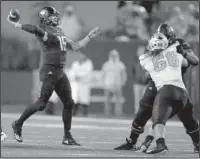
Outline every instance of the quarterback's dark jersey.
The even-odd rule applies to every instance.
[[[67,40],[61,28],[57,27],[55,27],[44,25],[40,25],[39,27],[43,29],[47,32],[48,36],[47,41],[44,42],[41,37],[40,37],[36,35],[36,36],[40,42],[41,46],[43,50],[43,64],[57,65],[62,67],[66,62],[66,46]]]

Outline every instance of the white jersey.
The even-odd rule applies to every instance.
[[[147,71],[148,71],[158,90],[165,85],[173,85],[185,89],[185,86],[182,79],[182,70],[181,72],[182,62],[184,57],[181,54],[177,53],[177,51],[176,46],[180,44],[178,42],[170,46],[159,54],[155,56],[153,56],[149,54],[144,54],[139,57],[140,63],[143,68]]]

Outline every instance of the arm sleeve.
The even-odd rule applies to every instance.
[[[22,30],[23,30],[36,35],[39,37],[41,37],[41,38],[45,36],[45,30],[40,27],[36,25],[27,24],[23,24],[22,26]]]

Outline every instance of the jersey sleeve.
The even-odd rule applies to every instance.
[[[72,46],[75,42],[69,38],[67,36],[66,39],[66,48],[70,50],[73,50],[73,47]]]
[[[37,25],[25,24],[22,25],[22,30],[26,31],[30,33],[34,34],[39,37],[44,37],[45,35],[45,30]]]

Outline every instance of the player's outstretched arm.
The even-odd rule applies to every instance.
[[[188,60],[189,64],[190,64],[195,66],[199,64],[199,59],[194,53],[191,47],[185,40],[181,39],[177,39],[181,45],[178,45],[180,46],[176,48],[181,51],[177,51],[180,53]]]
[[[47,32],[43,29],[40,27],[36,25],[26,24],[21,24],[19,21],[17,22],[10,21],[9,18],[7,18],[8,22],[13,25],[16,27],[14,28],[19,28],[25,31],[36,35],[41,38],[45,41],[47,40],[48,36],[47,37]]]
[[[100,31],[99,27],[95,27],[97,28],[92,29],[86,37],[79,41],[75,42],[71,41],[73,40],[68,40],[67,45],[66,44],[67,49],[73,50],[76,51],[86,46],[92,38],[96,37],[100,32]]]
[[[193,49],[186,49],[188,50],[183,50],[183,56],[187,59],[190,64],[195,66],[199,64],[199,59],[194,53],[192,50]]]

